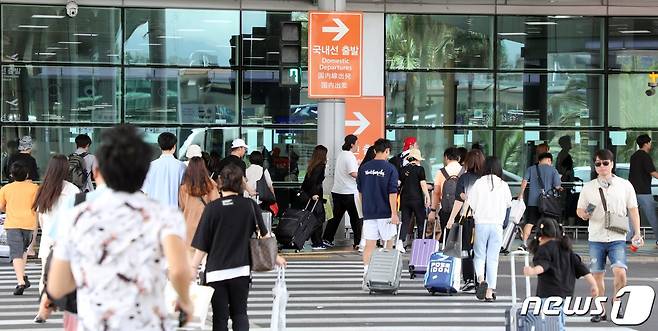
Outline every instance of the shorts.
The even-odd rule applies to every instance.
[[[539,211],[539,207],[535,206],[528,206],[526,210],[525,224],[528,224],[537,225],[538,220],[540,219],[541,215]]]
[[[33,231],[29,230],[21,229],[6,229],[7,237],[7,241],[9,246],[11,259],[18,259],[23,258],[29,246],[32,241],[32,235]]]
[[[611,268],[622,268],[627,269],[626,258],[626,244],[624,240],[619,241],[605,242],[589,242],[589,252],[591,261],[590,264],[590,271],[593,273],[601,273],[605,272],[606,257],[608,258],[611,264]]]
[[[369,219],[363,221],[362,237],[367,240],[391,240],[397,233],[397,229],[396,225],[392,224],[390,217],[385,219]]]

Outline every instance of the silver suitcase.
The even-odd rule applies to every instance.
[[[365,282],[369,289],[369,294],[378,293],[389,293],[397,295],[400,285],[402,269],[402,261],[401,254],[397,249],[393,248],[389,249],[382,248],[374,251],[371,257],[366,275]],[[401,226],[398,226],[397,236],[394,244],[398,241]]]
[[[268,212],[262,212],[262,215],[263,221],[267,229],[268,233],[272,233],[272,213]]]

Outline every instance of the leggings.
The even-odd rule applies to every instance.
[[[244,276],[217,282],[210,282],[209,284],[214,290],[211,301],[213,313],[213,331],[228,331],[228,321],[230,316],[232,322],[232,329],[235,331],[244,331],[249,330],[249,324],[247,312],[247,303],[249,291],[250,276]]]
[[[412,200],[408,201],[401,201],[400,206],[401,215],[402,219],[402,227],[400,231],[400,240],[406,241],[407,235],[409,230],[412,229],[412,216],[415,216],[416,224],[417,227],[416,232],[418,238],[423,238],[423,229],[425,221],[427,217],[424,201],[420,200]]]

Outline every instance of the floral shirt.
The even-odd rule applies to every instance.
[[[182,215],[178,210],[160,204],[140,193],[129,194],[109,190],[94,200],[82,203],[70,211],[63,231],[55,244],[55,257],[69,262],[77,286],[78,326],[79,330],[171,330],[165,307],[164,291],[167,280],[166,265],[162,241],[172,234],[185,240],[185,225]]]

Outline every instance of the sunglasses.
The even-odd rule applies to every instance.
[[[602,161],[599,161],[595,162],[595,166],[598,167],[604,166],[608,166],[612,163],[610,161],[606,160]]]

